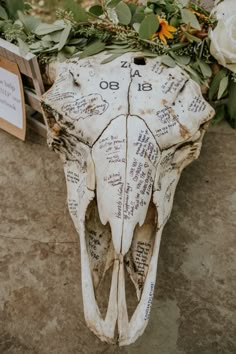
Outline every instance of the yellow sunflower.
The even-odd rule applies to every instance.
[[[177,29],[176,28],[168,24],[168,22],[164,19],[163,19],[158,16],[159,23],[159,27],[157,32],[156,32],[152,35],[151,39],[152,41],[155,37],[159,37],[161,41],[165,44],[167,44],[166,38],[171,39],[173,39],[173,34],[171,34],[177,31]]]

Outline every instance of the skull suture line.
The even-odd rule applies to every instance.
[[[159,248],[162,230],[170,215],[175,189],[183,168],[198,157],[207,123],[214,115],[214,111],[201,95],[200,87],[180,68],[167,68],[156,59],[144,59],[136,54],[128,53],[107,64],[100,64],[105,57],[103,53],[91,58],[80,60],[74,59],[60,65],[54,85],[43,97],[42,105],[48,126],[48,143],[63,157],[68,193],[68,206],[73,220],[80,237],[82,276],[82,288],[85,318],[90,329],[102,340],[126,345],[132,343],[143,333],[148,321],[155,284]],[[112,269],[109,298],[105,318],[101,314],[97,301],[97,293],[106,273]],[[126,283],[128,273],[135,287],[138,300],[138,304],[132,315],[128,317],[126,295]],[[116,323],[118,327],[118,335],[115,334]]]

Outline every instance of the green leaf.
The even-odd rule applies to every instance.
[[[176,27],[176,28],[179,27],[180,23],[180,20],[178,16],[176,15],[177,16],[173,16],[170,20],[170,25]]]
[[[52,47],[54,43],[50,41],[42,41],[41,43],[43,48],[47,49]]]
[[[178,3],[183,7],[187,7],[189,4],[189,0],[178,0]]]
[[[0,18],[4,20],[8,20],[8,16],[7,13],[4,8],[0,5]]]
[[[69,37],[72,27],[69,23],[64,29],[61,34],[61,36],[58,47],[58,51],[60,51],[65,45]]]
[[[223,104],[215,108],[215,115],[212,121],[212,125],[215,125],[219,123],[223,120],[224,120],[226,113],[225,104],[224,106]]]
[[[85,38],[74,38],[70,40],[68,44],[69,45],[78,45],[82,46],[86,44],[87,43],[87,39]]]
[[[204,78],[210,78],[212,75],[212,70],[209,64],[208,64],[201,60],[197,60],[197,62],[200,68],[202,74]]]
[[[187,9],[181,9],[181,14],[183,23],[188,24],[190,23],[191,27],[192,27],[198,30],[201,30],[201,27],[199,23],[197,18],[193,12]]]
[[[102,61],[101,64],[105,64],[110,62],[121,56],[123,53],[119,54],[113,54],[111,55],[107,58]]]
[[[20,38],[17,39],[21,55],[25,56],[29,51],[29,46]]]
[[[227,76],[223,78],[220,82],[217,98],[219,100],[221,99],[225,92],[228,86],[229,82],[229,77]]]
[[[145,57],[155,58],[154,57],[156,58],[157,56],[157,54],[149,51],[142,51],[142,55]]]
[[[88,13],[77,3],[76,3],[72,0],[66,0],[64,8],[68,11],[71,11],[74,17],[75,21],[80,22],[86,22],[88,19]]]
[[[190,63],[191,59],[191,57],[185,55],[181,56],[174,54],[176,53],[170,52],[171,57],[179,64],[182,65],[188,65]]]
[[[212,101],[217,92],[218,92],[220,83],[223,78],[227,75],[227,69],[223,68],[214,76],[209,89],[208,96],[209,100]]]
[[[30,50],[32,50],[32,51],[40,49],[42,46],[42,42],[40,41],[36,42],[35,42],[29,45]]]
[[[118,20],[119,18],[119,23],[123,25],[128,25],[130,22],[132,18],[132,15],[129,6],[125,3],[121,1],[116,7],[115,9],[117,14]]]
[[[142,22],[141,23],[139,31],[139,35],[141,39],[150,39],[154,33],[158,30],[159,24],[159,22],[156,15],[152,14],[147,16],[146,16]]]
[[[132,23],[139,23],[139,24],[144,20],[145,16],[144,11],[144,7],[142,6],[141,8],[140,6],[138,7],[137,8],[134,14],[133,15],[132,19]]]
[[[140,23],[133,23],[133,27],[136,32],[139,33],[140,27]]]
[[[63,48],[63,52],[67,54],[69,54],[69,56],[72,56],[76,51],[76,47],[74,46],[66,46]]]
[[[227,105],[230,121],[231,126],[234,128],[236,128],[236,82],[231,81],[229,87],[229,100]]]
[[[29,33],[34,32],[41,22],[42,21],[38,18],[37,17],[23,14],[21,11],[18,11],[18,17],[20,21],[21,21],[23,25],[25,30]]]
[[[23,12],[24,10],[24,1],[22,0],[6,0],[6,6],[8,13],[10,17],[11,18],[16,19],[17,17],[17,11],[19,10]]]
[[[49,35],[51,39],[49,39],[56,43],[59,43],[61,36],[62,30],[58,30],[60,31],[56,31],[49,34],[51,35]],[[48,36],[47,34],[45,37]],[[42,39],[44,38],[43,36]]]
[[[201,43],[201,39],[187,32],[184,33],[187,38],[191,43],[195,42],[197,43]]]
[[[136,5],[133,3],[129,3],[126,5],[128,5],[132,15],[133,16],[137,9],[137,5]]]
[[[49,53],[53,52],[57,52],[58,50],[58,44],[55,44],[54,46],[47,49],[44,49],[44,52]]]
[[[167,50],[167,52],[171,51],[175,51],[183,48],[189,45],[187,44],[189,43],[176,43],[178,44],[171,45],[169,50]]]
[[[89,12],[96,16],[99,16],[103,14],[103,10],[102,6],[98,5],[95,5],[89,8]]]
[[[153,10],[151,8],[147,7],[144,9],[144,14],[147,15],[148,14],[152,14],[153,12]]]
[[[40,23],[37,27],[34,32],[35,34],[40,36],[43,35],[47,35],[47,34],[61,30],[65,29],[64,28],[60,26],[52,24]]]
[[[177,65],[176,64],[175,60],[168,55],[164,55],[160,57],[161,61],[161,63],[169,67],[173,68]]]
[[[81,59],[86,57],[94,55],[104,50],[105,48],[105,43],[104,43],[99,40],[98,40],[85,47],[84,51],[80,54],[80,57]]]
[[[117,4],[122,0],[112,0],[108,2],[106,6],[110,8],[113,8],[117,6]]]
[[[190,77],[196,82],[200,85],[202,84],[202,81],[200,77],[195,69],[189,65],[185,66],[183,68],[188,74],[189,72]]]

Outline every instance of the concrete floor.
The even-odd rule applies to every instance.
[[[134,344],[128,347],[120,348],[102,343],[86,328],[83,316],[80,279],[80,259],[78,238],[67,210],[66,201],[66,187],[61,163],[57,155],[50,151],[42,138],[29,131],[25,144],[0,130],[0,210],[1,214],[0,239],[0,354],[93,354],[97,353],[156,354],[217,354],[236,353],[236,246],[236,187],[235,183],[236,165],[236,132],[226,124],[211,129],[206,136],[201,157],[184,171],[177,190],[172,215],[164,231],[159,260],[157,285],[149,324],[143,336]]]

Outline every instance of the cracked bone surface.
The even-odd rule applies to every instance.
[[[106,56],[102,54],[81,60],[73,59],[58,65],[56,78],[52,87],[41,99],[48,130],[48,143],[63,158],[68,194],[68,207],[80,239],[81,250],[82,288],[85,318],[88,326],[101,340],[122,345],[127,345],[135,341],[143,332],[148,322],[156,279],[158,256],[162,230],[170,215],[176,186],[183,168],[198,157],[205,131],[209,121],[215,113],[202,96],[200,88],[180,67],[169,68],[161,64],[158,59],[145,59],[140,54],[128,53],[106,64],[100,64]]]

